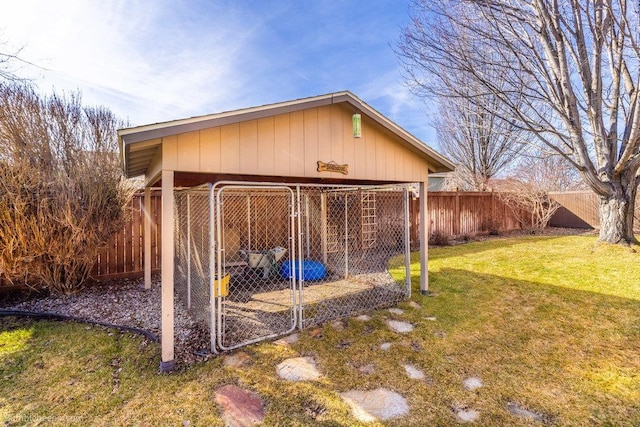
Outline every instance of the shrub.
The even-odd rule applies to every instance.
[[[503,184],[498,196],[509,209],[521,226],[523,230],[532,232],[546,228],[551,218],[560,206],[558,202],[550,198],[547,191],[534,182],[526,182],[514,179],[512,179]]]
[[[434,231],[436,232],[431,233],[429,239],[429,245],[440,246],[447,246],[450,244],[450,240],[449,236],[444,233],[439,231]]]
[[[125,207],[133,192],[123,177],[117,152],[117,128],[123,124],[105,107],[82,107],[79,95],[40,97],[30,85],[23,83],[0,83],[0,243],[0,275],[12,282],[20,281],[35,287],[65,293],[74,292],[84,284],[99,252],[114,232],[122,226],[126,217]]]

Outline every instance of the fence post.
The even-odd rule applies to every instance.
[[[151,289],[151,272],[152,268],[151,263],[151,257],[152,253],[151,248],[151,190],[149,186],[145,186],[144,192],[143,215],[143,225],[144,255],[144,262],[143,266],[144,270],[144,285],[145,289]]]
[[[161,285],[161,350],[162,355],[160,369],[163,372],[171,371],[175,368],[174,351],[174,206],[175,202],[174,197],[174,172],[170,170],[162,170],[162,262]]]
[[[454,203],[454,207],[453,228],[453,235],[457,237],[460,233],[461,227],[461,222],[462,220],[460,216],[460,194],[456,188]]]
[[[421,266],[420,275],[420,289],[422,294],[426,295],[429,293],[428,286],[428,240],[429,236],[428,231],[429,223],[428,198],[427,193],[428,181],[428,177],[422,182],[420,182],[419,194],[420,206],[420,262]]]

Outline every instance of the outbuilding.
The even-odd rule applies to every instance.
[[[409,185],[419,189],[421,212],[419,225],[421,274],[420,290],[428,293],[427,260],[428,222],[424,217],[429,173],[452,171],[452,163],[348,91],[320,96],[119,130],[119,143],[126,177],[145,176],[145,205],[149,206],[151,187],[162,187],[162,232],[161,309],[162,371],[174,367],[174,294],[211,330],[211,352],[221,351],[284,334],[294,329],[398,301],[410,294],[410,275],[407,269],[407,283],[397,283],[392,272],[408,268],[409,228],[406,212]],[[151,287],[150,257],[145,260],[145,286]],[[150,242],[151,227],[148,218],[144,225],[145,242]]]

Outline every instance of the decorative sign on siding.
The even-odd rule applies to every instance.
[[[353,114],[352,118],[353,136],[355,138],[361,138],[362,134],[361,121],[361,115],[358,113],[354,114]]]
[[[326,163],[321,161],[317,161],[317,172],[335,172],[343,174],[348,176],[348,164],[340,165],[333,161]]]

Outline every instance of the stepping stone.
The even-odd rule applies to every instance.
[[[371,320],[371,316],[364,314],[356,317],[356,320],[361,321],[367,321]]]
[[[342,393],[340,395],[344,402],[350,406],[353,416],[358,420],[362,422],[367,422],[382,421],[403,416],[409,412],[409,408],[406,399],[397,393],[383,388],[379,388],[371,391],[365,391],[353,390]]]
[[[323,336],[323,329],[321,328],[316,328],[310,331],[309,330],[309,334],[312,338],[321,339]]]
[[[389,350],[392,346],[392,343],[385,342],[380,345],[380,349],[384,351],[385,351]]]
[[[472,377],[465,379],[463,382],[463,387],[467,390],[472,391],[477,389],[483,386],[483,383],[481,379],[476,377]]]
[[[408,303],[411,308],[416,309],[420,309],[422,308],[421,305],[414,301],[411,301]]]
[[[546,417],[540,414],[530,411],[514,402],[508,402],[507,407],[510,413],[519,417],[524,418],[530,419],[541,422],[547,422]]]
[[[425,374],[419,369],[412,365],[406,364],[404,366],[406,372],[409,377],[409,378],[417,380],[425,380],[426,378]]]
[[[375,373],[375,365],[373,364],[366,364],[366,365],[359,367],[358,370],[362,373],[368,375]]]
[[[237,426],[239,427],[252,426],[262,421],[264,417],[264,404],[259,395],[251,391],[246,390],[234,385],[226,385],[216,389],[215,396],[216,403],[222,407],[223,414],[222,417],[226,426]]]
[[[293,344],[295,344],[299,339],[299,333],[295,333],[274,341],[274,344],[283,346],[287,346]]]
[[[458,410],[456,413],[456,416],[460,421],[465,422],[473,422],[477,421],[480,417],[480,413],[478,411],[471,409],[466,409],[462,410]]]
[[[277,365],[277,374],[283,379],[291,381],[311,381],[319,379],[321,375],[317,369],[316,361],[310,357],[298,357],[296,358],[291,358],[284,361]]]
[[[224,356],[223,364],[225,367],[238,368],[249,366],[254,362],[249,355],[243,351],[239,351],[239,352],[232,354]]]
[[[426,320],[431,321],[435,321],[437,320],[435,316],[427,316],[423,318]]]
[[[396,315],[402,315],[404,312],[405,311],[399,308],[391,308],[387,310],[389,311],[389,312]]]
[[[414,327],[412,324],[405,322],[393,320],[387,320],[387,324],[392,331],[398,333],[407,333],[413,331]]]
[[[352,345],[352,341],[346,340],[341,340],[335,347],[339,349],[344,349],[349,347]]]
[[[331,323],[331,324],[335,331],[342,331],[346,328],[345,327],[344,323],[340,320],[336,320]]]

